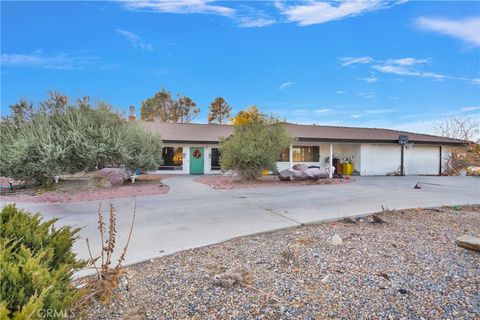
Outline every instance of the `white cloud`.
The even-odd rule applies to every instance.
[[[362,92],[358,93],[359,96],[370,99],[375,99],[376,97],[376,93],[372,92]]]
[[[237,22],[239,27],[253,28],[256,27],[263,27],[271,25],[275,23],[276,21],[272,19],[266,18],[261,18],[251,17],[245,16],[247,17],[240,17],[236,19]]]
[[[125,30],[121,29],[116,29],[116,32],[124,36],[131,43],[134,48],[138,48],[142,50],[149,51],[153,51],[154,49],[152,45],[141,41],[141,38],[136,34],[130,31]]]
[[[408,58],[403,58],[399,59],[389,59],[385,62],[388,64],[394,64],[404,66],[409,66],[427,63],[431,60],[427,59],[424,59]]]
[[[368,64],[374,61],[375,60],[371,57],[367,56],[363,57],[341,57],[340,59],[342,62],[340,66],[343,67],[344,67],[356,64]]]
[[[370,77],[363,78],[362,80],[363,80],[368,83],[374,83],[378,81],[379,80],[376,76],[372,74]]]
[[[293,82],[286,82],[284,83],[279,86],[279,90],[284,90],[290,87],[295,83]]]
[[[400,65],[390,65],[386,64],[384,65],[373,65],[372,68],[383,73],[393,74],[397,75],[408,76],[423,77],[432,78],[438,80],[446,79],[447,77],[444,75],[434,73],[430,72],[424,72],[413,69]]]
[[[353,119],[357,119],[362,117],[365,115],[359,114],[352,114],[351,116]]]
[[[314,111],[315,113],[320,114],[329,113],[333,111],[333,109],[325,108],[320,108],[322,109],[318,109]]]
[[[399,2],[375,0],[345,0],[337,2],[315,1],[309,1],[304,4],[298,5],[285,5],[280,2],[276,2],[276,7],[281,13],[287,17],[288,21],[297,23],[301,26],[313,25],[355,16],[381,9],[386,8]]]
[[[474,78],[451,76],[428,71],[421,70],[421,67],[426,64],[430,63],[430,59],[419,59],[410,57],[406,58],[402,58],[381,60],[375,59],[369,56],[363,57],[344,57],[340,58],[341,63],[339,67],[351,66],[355,64],[368,64],[373,69],[382,73],[403,76],[430,78],[437,81],[446,80],[457,80],[470,82],[473,84],[480,85],[480,78]],[[367,78],[363,78],[362,80],[372,83],[377,81],[376,76],[372,76]]]
[[[9,67],[15,67],[38,68],[43,69],[66,70],[77,70],[84,69],[97,63],[99,59],[97,56],[87,55],[85,51],[70,53],[63,53],[49,56],[44,54],[39,50],[38,50],[30,54],[1,54],[1,65]]]
[[[183,14],[196,13],[214,14],[226,16],[232,16],[235,12],[235,10],[231,8],[223,6],[211,4],[215,0],[124,0],[125,6],[130,9],[141,9],[159,12]]]
[[[468,43],[478,46],[480,46],[480,18],[469,18],[461,20],[452,20],[440,18],[425,17],[421,17],[416,20],[417,27],[424,30],[431,31],[446,35],[460,39]]]
[[[460,109],[463,111],[471,111],[480,110],[480,106],[476,106],[474,107],[464,107]]]
[[[338,94],[346,94],[346,91],[338,90],[335,92]]]

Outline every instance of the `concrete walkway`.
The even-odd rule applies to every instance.
[[[236,237],[319,221],[366,214],[379,211],[383,205],[391,209],[448,205],[480,204],[480,179],[472,177],[356,177],[353,183],[339,185],[275,187],[227,190],[215,190],[205,185],[194,182],[192,176],[176,176],[163,180],[170,188],[169,194],[141,197],[137,198],[137,218],[126,260],[127,264],[138,262],[182,250],[224,241]],[[98,201],[87,202],[60,204],[36,204],[20,203],[16,205],[32,212],[41,212],[45,218],[60,217],[59,225],[73,225],[82,227],[80,238],[75,244],[75,250],[82,257],[89,257],[84,238],[89,238],[95,256],[101,246],[97,225]],[[124,245],[129,229],[134,198],[107,200],[103,201],[104,213],[111,202],[117,208],[117,228],[119,249]],[[412,189],[419,180],[421,189]]]

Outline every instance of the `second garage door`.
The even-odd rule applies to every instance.
[[[423,146],[413,145],[413,146],[405,150],[405,173],[408,175],[439,175],[440,157],[440,150],[438,146]]]

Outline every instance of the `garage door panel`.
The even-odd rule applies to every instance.
[[[438,175],[439,171],[440,161],[440,151],[439,147],[435,146],[423,146],[413,145],[413,146],[405,150],[405,173],[408,175]]]
[[[364,145],[362,152],[362,175],[385,175],[390,172],[397,171],[401,163],[401,149],[399,145],[392,145],[372,144],[370,145]]]

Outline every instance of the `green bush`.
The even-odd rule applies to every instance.
[[[276,162],[278,157],[285,148],[287,148],[291,141],[290,137],[281,123],[269,123],[265,121],[250,121],[248,123],[236,126],[232,135],[226,139],[221,140],[221,153],[220,162],[222,170],[234,170],[245,180],[253,180],[259,177],[263,170],[267,169],[273,171],[277,171]]]
[[[60,318],[68,313],[72,303],[79,299],[81,294],[70,282],[74,271],[85,266],[86,262],[77,259],[71,248],[79,229],[66,226],[58,229],[52,225],[58,220],[54,219],[44,222],[39,214],[33,215],[23,210],[19,210],[13,205],[8,205],[1,210],[0,265],[0,319],[39,319],[47,312],[51,312],[51,318]]]
[[[71,106],[43,108],[44,103],[34,111],[30,106],[27,112],[17,110],[27,107],[21,104],[13,105],[12,110],[13,115],[9,118],[3,118],[0,127],[1,133],[0,174],[38,184],[47,184],[52,182],[54,176],[66,173],[72,173],[84,170],[89,171],[109,167],[128,166],[132,168],[153,169],[162,164],[162,141],[158,135],[148,132],[137,124],[127,121],[120,115],[112,111],[110,107],[101,104],[95,108],[88,105],[88,99],[84,99]],[[67,103],[64,97],[60,96],[62,103]]]

